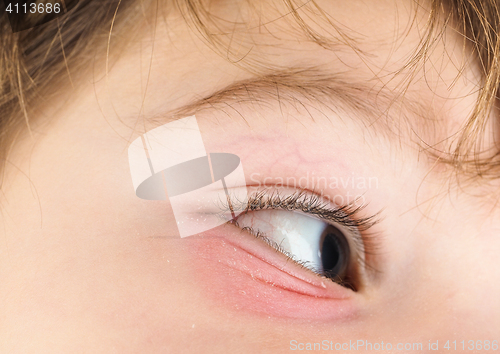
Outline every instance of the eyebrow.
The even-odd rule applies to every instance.
[[[396,133],[396,138],[400,139],[403,131],[400,123],[403,119],[411,128],[412,122],[409,117],[417,116],[424,120],[434,121],[432,111],[420,102],[409,97],[404,90],[394,91],[385,86],[379,87],[372,83],[366,81],[352,80],[353,72],[341,72],[333,74],[318,68],[288,68],[274,73],[236,82],[216,92],[177,109],[168,115],[175,119],[192,115],[202,110],[209,109],[221,110],[229,107],[237,111],[232,105],[239,104],[249,104],[275,102],[281,104],[285,103],[302,106],[307,112],[312,107],[324,107],[336,113],[357,113],[354,118],[365,126],[394,139]],[[165,114],[157,119],[164,124]]]

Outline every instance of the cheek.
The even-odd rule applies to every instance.
[[[203,301],[187,273],[188,266],[185,255],[189,244],[180,239],[138,238],[104,250],[96,250],[95,255],[96,260],[85,276],[79,275],[79,289],[73,290],[75,299],[70,301],[76,301],[70,308],[81,309],[81,313],[72,315],[72,320],[81,327],[79,333],[88,333],[88,337],[101,341],[110,340],[109,345],[118,348],[118,352],[158,352],[159,348],[170,347],[190,340],[192,324],[203,322],[200,318],[207,313],[203,306]]]

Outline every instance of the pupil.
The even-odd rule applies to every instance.
[[[339,281],[346,275],[344,274],[347,267],[347,262],[349,258],[349,249],[344,236],[340,232],[340,231],[330,226],[326,232],[327,232],[324,237],[321,249],[321,259],[324,275],[334,280]]]

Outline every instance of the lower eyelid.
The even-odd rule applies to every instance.
[[[287,262],[286,257],[278,254],[267,245],[251,236],[235,230],[234,224],[208,231],[201,236],[193,237],[185,241],[190,243],[189,252],[192,256],[189,263],[192,265],[193,275],[206,293],[211,295],[220,306],[228,305],[239,310],[246,309],[250,311],[283,317],[336,319],[351,316],[354,309],[353,304],[354,292],[330,281],[316,276],[311,272],[292,262]],[[328,302],[328,308],[323,307]]]

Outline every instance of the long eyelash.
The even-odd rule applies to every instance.
[[[355,202],[341,206],[333,207],[327,202],[317,195],[303,191],[298,191],[292,194],[283,196],[279,191],[275,190],[270,191],[265,189],[256,192],[244,202],[233,200],[228,196],[226,209],[243,214],[254,211],[264,210],[279,209],[289,211],[300,211],[306,214],[315,216],[334,225],[338,224],[349,230],[352,236],[352,241],[359,252],[357,252],[358,263],[365,267],[369,266],[363,256],[376,254],[379,247],[379,237],[368,233],[369,229],[379,222],[379,213],[368,217],[359,217],[359,213],[366,205],[356,205]],[[285,250],[277,243],[267,237],[259,231],[255,230],[250,227],[239,228],[246,231],[265,242],[295,262],[310,269],[307,264],[308,262],[301,261]],[[238,226],[236,219],[229,222]]]
[[[309,194],[304,191],[298,191],[290,195],[283,196],[277,191],[268,192],[262,189],[249,198],[243,211],[245,212],[268,209],[279,209],[291,211],[301,211],[308,214],[316,216],[321,219],[337,223],[353,231],[357,231],[362,232],[367,230],[377,222],[376,215],[365,218],[354,218],[365,206],[358,206],[353,203],[337,207],[332,207],[318,196],[313,194]]]

